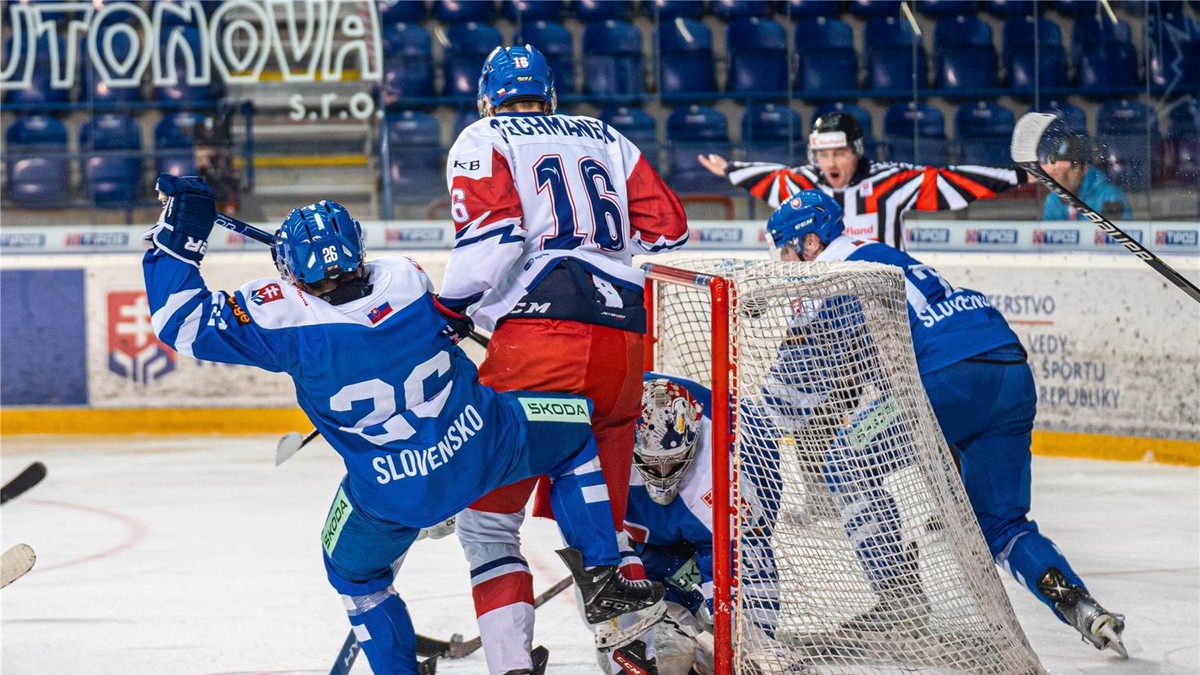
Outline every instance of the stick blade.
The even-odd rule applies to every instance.
[[[0,488],[0,505],[24,493],[42,481],[47,476],[47,469],[41,461],[34,461],[20,473]]]
[[[281,437],[277,445],[275,460],[275,466],[279,466],[299,451],[303,444],[303,438],[299,432],[291,432]]]
[[[1030,112],[1022,116],[1015,125],[1010,147],[1011,159],[1018,164],[1037,162],[1039,141],[1047,127],[1058,118],[1052,114]]]
[[[0,556],[0,588],[5,587],[31,570],[36,561],[36,555],[33,549],[29,545],[21,543],[10,548]]]

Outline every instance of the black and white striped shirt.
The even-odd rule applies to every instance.
[[[900,250],[904,250],[903,213],[910,209],[926,211],[953,210],[963,208],[973,201],[990,197],[1011,187],[1029,182],[1025,170],[977,166],[928,167],[902,163],[876,162],[861,158],[855,174],[847,187],[836,189],[828,185],[817,164],[791,167],[782,164],[729,161],[726,172],[728,180],[776,208],[792,194],[805,189],[819,189],[833,197],[843,208],[846,235],[856,238],[878,240]]]

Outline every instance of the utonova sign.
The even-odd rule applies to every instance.
[[[289,82],[340,81],[347,70],[356,70],[358,79],[380,81],[382,70],[380,22],[373,0],[328,0],[320,2],[293,2],[289,0],[223,0],[208,14],[199,0],[149,3],[113,2],[97,6],[90,2],[6,3],[7,14],[1,18],[12,35],[0,65],[0,90],[20,90],[32,85],[36,63],[48,63],[52,89],[70,89],[79,86],[80,65],[91,66],[99,80],[111,88],[139,87],[148,74],[153,86],[204,85],[218,79],[230,84],[258,83],[268,71]]]

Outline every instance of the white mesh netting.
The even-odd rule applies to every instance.
[[[867,263],[781,263],[768,260],[673,260],[669,266],[732,280],[730,332],[735,407],[734,503],[740,505],[735,514],[734,603],[735,667],[742,673],[1043,673],[1011,608],[921,384],[911,343],[902,276],[897,268]],[[654,294],[655,369],[711,384],[712,306],[707,286],[659,281]]]

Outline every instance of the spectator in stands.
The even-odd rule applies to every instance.
[[[905,249],[902,216],[906,210],[938,211],[959,209],[978,199],[986,198],[1028,181],[1027,173],[1018,168],[999,168],[978,166],[926,167],[890,162],[876,162],[864,156],[864,132],[858,121],[849,113],[833,112],[818,119],[809,138],[809,165],[795,167],[772,163],[729,161],[717,154],[699,155],[699,163],[715,174],[725,176],[733,185],[743,187],[775,208],[799,190],[818,189],[832,196],[843,209],[846,233],[853,237],[877,240],[898,249]]]
[[[1128,198],[1121,189],[1108,180],[1102,171],[1091,164],[1092,153],[1090,140],[1085,136],[1069,132],[1055,133],[1053,124],[1042,137],[1049,139],[1048,145],[1039,159],[1042,169],[1052,178],[1110,220],[1126,220],[1132,218],[1132,210]],[[1061,200],[1057,195],[1051,193],[1045,198],[1042,219],[1046,221],[1077,220],[1087,220],[1081,212]]]

